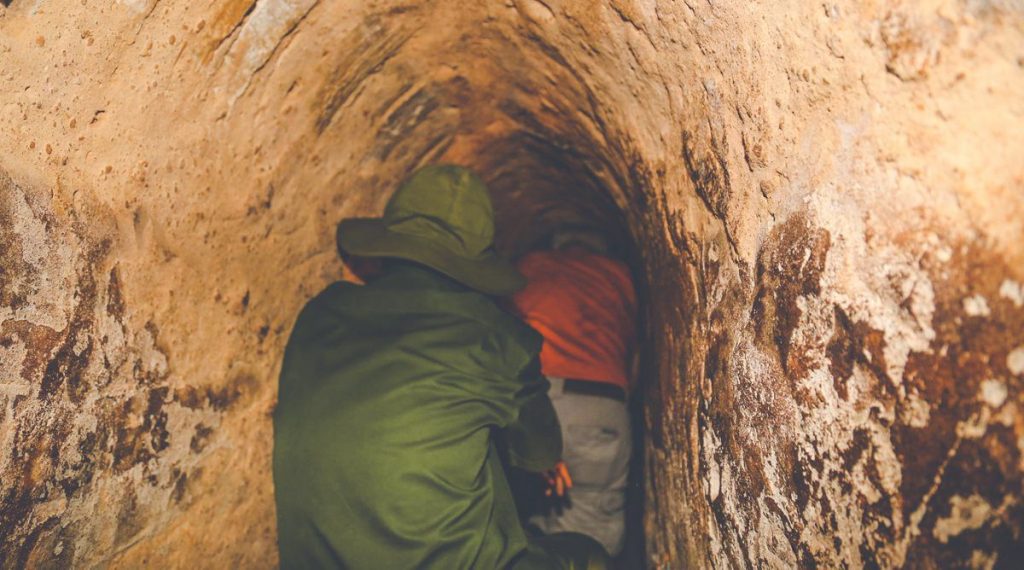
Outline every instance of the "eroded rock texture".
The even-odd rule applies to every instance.
[[[921,1],[752,3],[643,0],[462,2],[283,0],[182,1],[12,0],[0,12],[0,565],[268,567],[277,563],[269,456],[276,375],[288,329],[302,303],[343,271],[333,250],[333,225],[343,216],[377,213],[400,176],[418,164],[444,159],[476,167],[495,188],[504,250],[522,252],[551,224],[580,217],[597,221],[628,238],[646,304],[647,558],[651,567],[991,567],[1018,564],[1023,537],[1024,331],[1024,16],[1018,3]]]

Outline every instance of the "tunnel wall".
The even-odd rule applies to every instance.
[[[1012,556],[1021,536],[1024,350],[1024,131],[1024,23],[1019,5],[1001,2],[785,3],[628,1],[413,2],[72,0],[42,3],[14,0],[0,10],[0,455],[0,566],[274,566],[276,559],[270,456],[276,376],[289,327],[303,302],[344,272],[333,249],[333,225],[343,216],[378,213],[398,178],[417,164],[446,159],[476,167],[495,186],[505,235],[518,244],[547,223],[551,204],[574,200],[624,228],[634,242],[645,306],[647,557],[654,567],[839,566],[987,567]]]

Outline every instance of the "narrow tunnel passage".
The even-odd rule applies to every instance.
[[[641,305],[636,317],[642,316],[647,295],[641,277],[640,254],[625,223],[626,218],[612,197],[616,195],[588,168],[598,160],[583,153],[593,147],[586,141],[563,140],[572,147],[560,148],[535,132],[520,132],[489,142],[473,166],[485,175],[494,200],[497,226],[496,247],[504,255],[515,261],[530,252],[548,248],[553,233],[564,227],[588,227],[602,234],[611,258],[625,261],[631,270],[633,283],[641,295]],[[644,387],[651,373],[650,366],[644,366],[642,375],[632,379],[633,385],[628,402],[631,415],[633,459],[629,462],[630,470],[626,494],[626,545],[617,557],[617,568],[644,568],[643,505],[643,456],[644,432],[642,419]],[[653,361],[644,338],[637,338],[635,348],[645,364]],[[644,322],[638,322],[636,331],[645,331]]]
[[[140,567],[159,559],[172,566],[272,567],[277,560],[270,458],[276,378],[289,328],[303,303],[343,273],[331,236],[339,218],[379,213],[398,179],[421,164],[460,163],[479,171],[494,190],[502,250],[514,256],[534,247],[550,227],[578,218],[596,221],[624,245],[644,300],[644,559],[648,567],[986,567],[1010,562],[1021,544],[1024,377],[1024,222],[1018,101],[1024,101],[1020,11],[1003,3],[973,2],[938,7],[924,2],[774,6],[729,1],[701,4],[648,0],[463,2],[266,0],[203,3],[148,0],[100,4],[61,0],[40,4],[13,0],[0,6],[0,100],[0,224],[0,567]]]

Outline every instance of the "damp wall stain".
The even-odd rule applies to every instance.
[[[0,215],[3,219],[4,278],[2,285],[5,302],[0,317],[0,352],[4,375],[0,381],[4,448],[0,463],[0,567],[57,567],[103,560],[104,551],[95,549],[96,540],[109,541],[106,553],[129,544],[163,511],[176,509],[183,496],[187,477],[212,436],[210,426],[220,425],[220,418],[251,385],[240,384],[199,394],[189,385],[172,392],[169,383],[170,365],[163,350],[160,330],[151,320],[134,330],[119,275],[109,217],[98,207],[61,215],[45,204],[45,190],[20,184],[0,170]],[[86,218],[91,228],[86,233],[77,231]],[[193,429],[200,443],[191,442],[186,434]]]
[[[1012,272],[1003,260],[970,241],[949,243],[928,227],[895,236],[899,247],[876,235],[871,238],[879,253],[860,258],[846,248],[866,237],[820,203],[793,213],[774,229],[762,245],[746,328],[733,332],[735,341],[712,335],[706,350],[704,402],[698,405],[701,427],[700,464],[704,491],[719,529],[736,529],[735,533],[713,534],[712,557],[743,567],[768,559],[787,566],[841,565],[884,568],[910,566],[970,567],[979,561],[1011,560],[1020,545],[1023,441],[1020,429],[1021,377],[1008,366],[1008,355],[1024,341],[1024,312],[1011,296],[998,293]],[[982,317],[964,299],[984,297],[990,310]],[[857,273],[862,267],[877,267],[875,272]]]

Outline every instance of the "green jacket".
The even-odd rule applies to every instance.
[[[367,286],[336,282],[307,304],[299,316],[286,349],[274,419],[275,441],[273,460],[281,568],[499,569],[525,550],[527,545],[495,444],[504,438],[510,464],[535,471],[551,468],[561,455],[561,434],[537,360],[541,339],[534,331],[498,308],[492,300],[428,270],[403,264]]]

